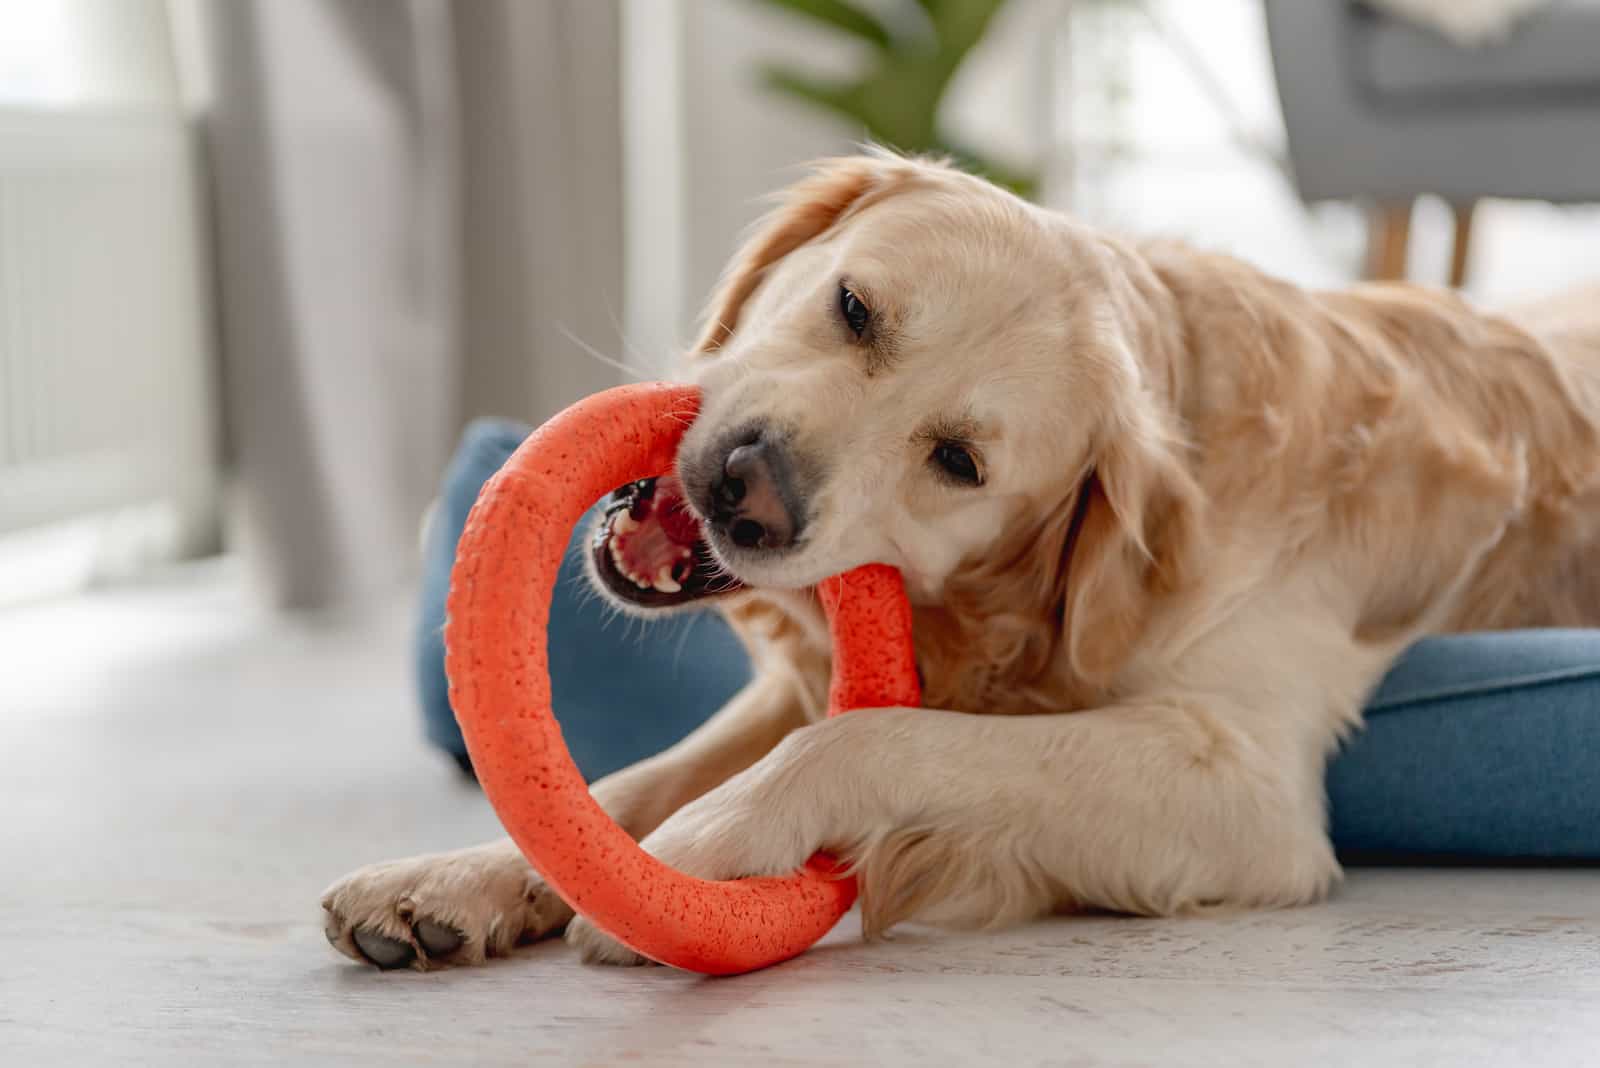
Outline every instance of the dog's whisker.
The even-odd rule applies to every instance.
[[[607,302],[607,315],[617,333],[618,338],[625,352],[642,371],[648,372],[659,361],[653,361],[646,357],[630,340],[625,329],[612,306]]]
[[[646,381],[651,377],[647,372],[605,354],[559,323],[557,329],[584,353],[601,364],[623,372],[635,381]]]

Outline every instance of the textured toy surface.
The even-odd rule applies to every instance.
[[[598,807],[567,751],[551,711],[546,636],[553,584],[574,526],[594,502],[619,485],[672,470],[678,442],[698,408],[698,393],[689,387],[648,384],[620,387],[588,398],[556,416],[532,435],[482,491],[458,545],[445,631],[451,700],[480,781],[502,823],[538,872],[574,909],[616,939],[655,961],[706,974],[735,974],[773,964],[803,951],[826,933],[855,900],[855,881],[832,876],[826,857],[816,857],[798,875],[715,882],[685,876],[648,855]],[[873,564],[828,581],[818,591],[833,628],[834,662],[829,714],[857,707],[915,706],[921,699],[910,637],[911,615],[897,571]]]

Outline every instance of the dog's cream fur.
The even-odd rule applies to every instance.
[[[1398,285],[1309,294],[1233,260],[1171,244],[1130,245],[937,164],[870,155],[827,163],[794,189],[734,262],[684,374],[705,389],[704,408],[684,447],[750,417],[782,421],[827,465],[803,546],[778,561],[736,564],[748,584],[797,590],[868,560],[900,566],[913,594],[928,708],[871,710],[820,721],[828,667],[825,629],[809,593],[748,594],[724,608],[754,654],[756,679],[707,725],[673,749],[594,785],[599,801],[650,850],[686,872],[713,878],[789,871],[823,847],[856,864],[869,936],[905,919],[987,926],[1080,906],[1147,914],[1300,904],[1320,898],[1340,874],[1325,832],[1323,765],[1394,656],[1420,635],[1449,630],[1596,623],[1600,473],[1600,293],[1503,316],[1481,313],[1451,294]],[[507,843],[361,869],[325,897],[330,940],[355,957],[358,928],[415,945],[416,965],[477,960],[557,929],[572,917]],[[982,487],[952,486],[927,464],[929,439],[954,424],[975,443],[986,480]],[[877,342],[864,348],[844,330],[832,305],[842,276],[873,310]],[[589,960],[636,960],[580,919],[567,932]],[[413,931],[423,918],[461,931],[464,945],[431,955]]]

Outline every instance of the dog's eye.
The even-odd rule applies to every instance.
[[[872,313],[863,302],[842,282],[839,287],[839,310],[846,323],[857,338],[862,338],[870,323]]]
[[[966,447],[954,442],[942,442],[935,446],[931,456],[932,461],[950,478],[964,485],[977,486],[982,484],[982,479],[975,460],[971,453]]]

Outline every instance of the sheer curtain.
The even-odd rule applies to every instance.
[[[607,368],[579,359],[562,331],[604,339],[621,301],[620,162],[614,3],[522,4],[512,0],[229,0],[200,6],[212,80],[204,118],[215,216],[227,437],[238,485],[238,534],[273,600],[288,606],[316,606],[383,588],[411,572],[419,523],[458,428],[470,416],[490,413],[534,420],[615,378]]]

